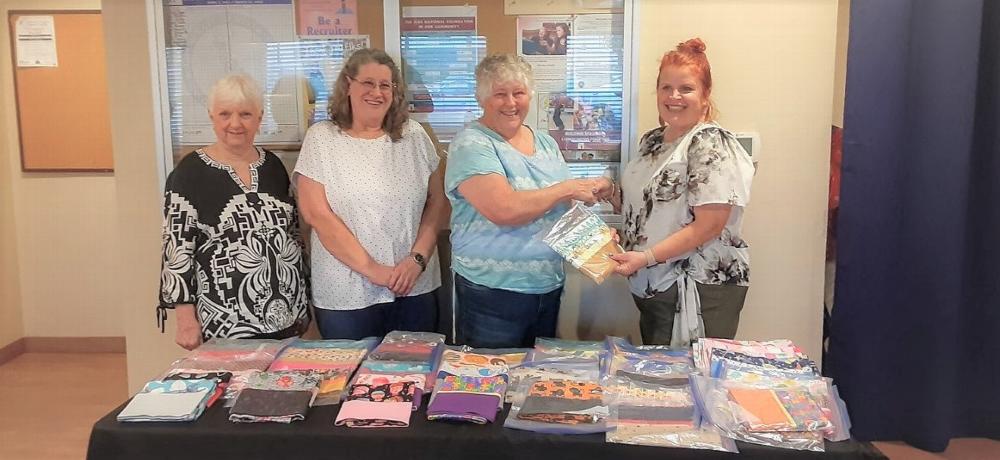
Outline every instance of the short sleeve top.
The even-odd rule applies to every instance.
[[[640,141],[639,155],[629,162],[621,178],[623,194],[623,225],[622,246],[627,250],[643,250],[656,244],[694,221],[693,207],[710,204],[730,204],[732,208],[729,219],[719,237],[710,240],[689,253],[639,271],[629,278],[632,294],[646,298],[670,288],[683,272],[702,284],[724,284],[749,285],[749,250],[741,231],[744,208],[749,203],[751,182],[755,171],[750,157],[732,134],[713,123],[703,123],[693,128],[684,136],[672,142],[664,142],[664,126],[645,133]]]
[[[474,122],[456,136],[450,145],[445,180],[445,191],[452,204],[451,236],[454,272],[474,283],[493,288],[529,294],[537,294],[549,292],[563,285],[565,276],[561,257],[534,235],[555,222],[569,207],[565,204],[558,205],[539,218],[525,225],[513,227],[497,225],[478,212],[458,190],[459,185],[468,178],[478,175],[495,174],[503,176],[515,191],[541,189],[569,179],[571,175],[554,139],[545,133],[533,131],[535,152],[529,156],[519,152],[497,133],[478,122]]]
[[[428,135],[418,123],[409,120],[403,128],[401,140],[393,142],[387,134],[375,139],[353,138],[329,120],[313,125],[307,132],[294,173],[305,176],[323,185],[330,208],[344,223],[374,260],[381,264],[394,266],[411,252],[427,198],[429,177],[438,169],[440,160]],[[310,236],[313,302],[316,307],[331,310],[356,310],[380,303],[393,302],[396,296],[387,288],[376,285],[338,260],[324,248],[314,230]],[[438,257],[435,252],[428,260],[426,269],[418,278],[409,295],[414,296],[429,292],[441,285]]]

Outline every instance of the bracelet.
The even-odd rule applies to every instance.
[[[643,252],[646,258],[646,268],[651,267],[657,264],[655,257],[651,248],[646,248]]]

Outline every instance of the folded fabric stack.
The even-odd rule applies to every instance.
[[[550,338],[537,338],[535,344],[533,353],[531,359],[535,361],[566,359],[575,359],[598,360],[602,359],[607,352],[606,343],[603,341],[578,341]]]
[[[444,344],[445,335],[427,332],[413,332],[391,331],[382,341],[368,356],[362,363],[358,371],[358,376],[367,374],[384,375],[401,375],[420,374],[424,375],[422,391],[427,394],[432,390],[434,383],[434,377],[433,372],[437,364],[437,360],[440,348]]]
[[[532,358],[519,365],[511,368],[509,372],[509,379],[505,402],[519,406],[523,401],[523,399],[515,401],[516,396],[525,394],[523,390],[525,382],[533,380],[544,380],[563,379],[589,381],[598,381],[600,377],[600,362],[595,359],[562,359],[536,360]]]
[[[743,341],[723,339],[703,338],[692,344],[693,357],[697,368],[704,375],[711,375],[711,366],[713,351],[717,350],[742,353],[748,355],[771,359],[796,359],[805,357],[805,353],[790,340],[784,339],[779,339],[767,341]]]
[[[304,420],[318,390],[321,375],[298,372],[262,372],[258,371],[249,376],[244,387],[230,410],[229,419],[233,422],[269,422],[288,423],[299,420]]]
[[[735,443],[722,437],[718,430],[710,425],[704,427],[690,387],[690,374],[695,370],[689,349],[675,349],[665,346],[635,346],[618,337],[609,337],[607,341],[609,352],[602,378],[610,411],[609,422],[610,428],[605,436],[608,442],[640,445],[705,449],[732,452],[737,452]]]
[[[228,400],[231,404],[245,384],[248,377],[254,372],[266,370],[282,350],[295,339],[276,340],[262,339],[216,339],[210,340],[191,352],[183,358],[172,364],[166,375],[174,373],[190,372],[194,373],[208,371],[231,372],[232,376],[222,397]]]
[[[204,410],[209,400],[216,393],[216,384],[213,380],[204,379],[200,380],[156,380],[148,382],[144,387],[117,416],[117,420],[121,422],[184,422],[196,420]]]
[[[355,381],[350,387],[346,398],[335,421],[335,425],[359,428],[395,427],[408,427],[411,413],[419,407],[425,381],[425,374],[396,375],[367,373],[358,375]]]
[[[297,340],[283,350],[269,367],[268,371],[300,371],[316,373],[322,375],[318,393],[313,403],[314,406],[338,404],[341,400],[349,379],[366,355],[378,343],[375,337],[356,341],[350,340],[323,340],[319,341]]]
[[[162,380],[166,381],[173,380],[209,380],[215,383],[216,387],[206,403],[206,407],[211,407],[213,403],[222,396],[232,377],[232,372],[217,372],[174,372],[167,375]]]
[[[603,361],[607,353],[605,342],[587,341],[578,341],[550,338],[537,338],[533,349],[529,352],[521,365],[511,365],[508,387],[505,402],[514,403],[514,394],[524,393],[522,383],[530,379],[561,379],[568,378],[572,380],[595,381],[599,379]]]
[[[480,424],[492,423],[502,406],[508,380],[508,360],[518,362],[523,359],[524,353],[486,354],[463,350],[444,350],[436,377],[435,389],[430,401],[427,412],[429,420],[443,420],[469,422]]]
[[[816,365],[790,341],[748,342],[714,339],[700,339],[695,348],[696,356],[700,356],[699,366],[705,375],[692,377],[698,399],[707,419],[728,436],[738,440],[771,446],[822,452],[824,448],[824,438],[833,442],[849,439],[849,423],[844,405],[831,381],[820,376]]]
[[[523,394],[515,397],[515,401],[524,401],[518,406],[513,406],[505,422],[504,427],[557,434],[583,434],[604,432],[608,429],[607,420],[610,411],[603,401],[603,390],[600,384],[594,381],[559,379],[533,379],[523,383]]]

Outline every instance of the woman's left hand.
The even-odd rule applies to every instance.
[[[416,280],[422,272],[420,265],[414,260],[412,256],[406,256],[403,260],[396,264],[392,272],[389,283],[389,289],[399,296],[407,296],[415,284]]]
[[[619,254],[614,254],[610,256],[611,259],[616,261],[620,264],[615,268],[615,272],[624,276],[630,276],[640,269],[645,267],[647,262],[645,254],[643,252],[633,251],[629,251]]]

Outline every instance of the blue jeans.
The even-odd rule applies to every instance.
[[[394,330],[434,332],[437,324],[437,289],[424,294],[406,297],[398,297],[392,302],[376,304],[358,310],[332,310],[316,308],[317,325],[323,339],[349,339],[358,340],[366,337],[375,336],[381,337]]]
[[[536,337],[555,337],[562,286],[545,294],[524,294],[501,289],[496,289],[476,284],[457,274],[455,274],[455,290],[458,315],[457,342],[474,347],[498,348],[519,347],[533,347]]]

